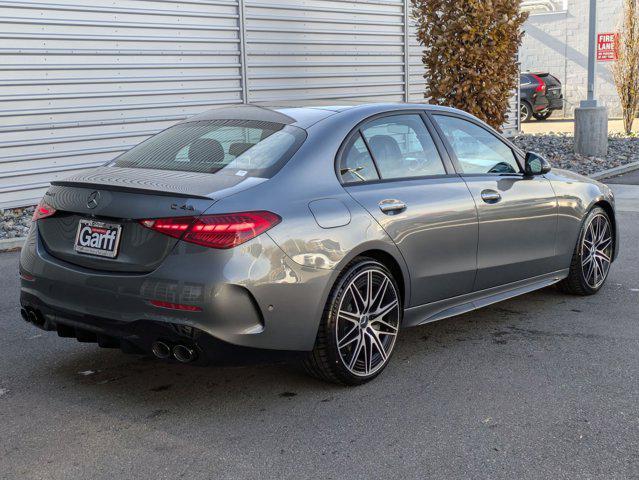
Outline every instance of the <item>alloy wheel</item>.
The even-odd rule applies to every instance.
[[[520,107],[520,121],[524,121],[528,119],[530,115],[529,110],[527,104],[521,102]]]
[[[335,325],[338,354],[346,369],[356,376],[368,376],[374,374],[386,364],[393,350],[399,328],[400,316],[398,294],[391,279],[381,271],[371,269],[362,272],[350,281],[340,302]]]
[[[597,289],[602,285],[606,278],[610,269],[613,244],[611,227],[608,218],[602,214],[598,214],[593,216],[586,230],[582,241],[581,252],[581,260],[582,270],[585,282],[593,289]]]

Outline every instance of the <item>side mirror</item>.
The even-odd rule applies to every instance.
[[[551,165],[545,158],[538,154],[533,152],[527,152],[525,158],[525,174],[529,176],[541,175],[546,174],[551,171]]]

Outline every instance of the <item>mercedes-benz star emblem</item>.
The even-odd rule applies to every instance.
[[[98,206],[99,202],[101,196],[99,191],[92,191],[94,192],[90,193],[87,199],[87,204],[86,204],[89,209],[93,209]]]

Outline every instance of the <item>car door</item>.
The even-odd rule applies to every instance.
[[[468,186],[477,206],[479,222],[478,267],[475,290],[480,290],[552,272],[554,266],[555,244],[558,218],[556,197],[550,182],[542,176],[526,176],[514,151],[508,144],[480,123],[451,114],[433,114],[432,117],[446,143],[450,155],[459,173]]]
[[[472,291],[476,271],[477,217],[474,201],[462,179],[455,173],[440,140],[435,141],[419,112],[377,116],[367,121],[350,134],[338,159],[341,179],[347,192],[373,216],[397,245],[409,268],[411,287],[410,306],[421,305]]]

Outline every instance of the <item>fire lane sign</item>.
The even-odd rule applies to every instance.
[[[597,36],[597,62],[607,62],[616,61],[618,58],[618,33],[599,33]]]

